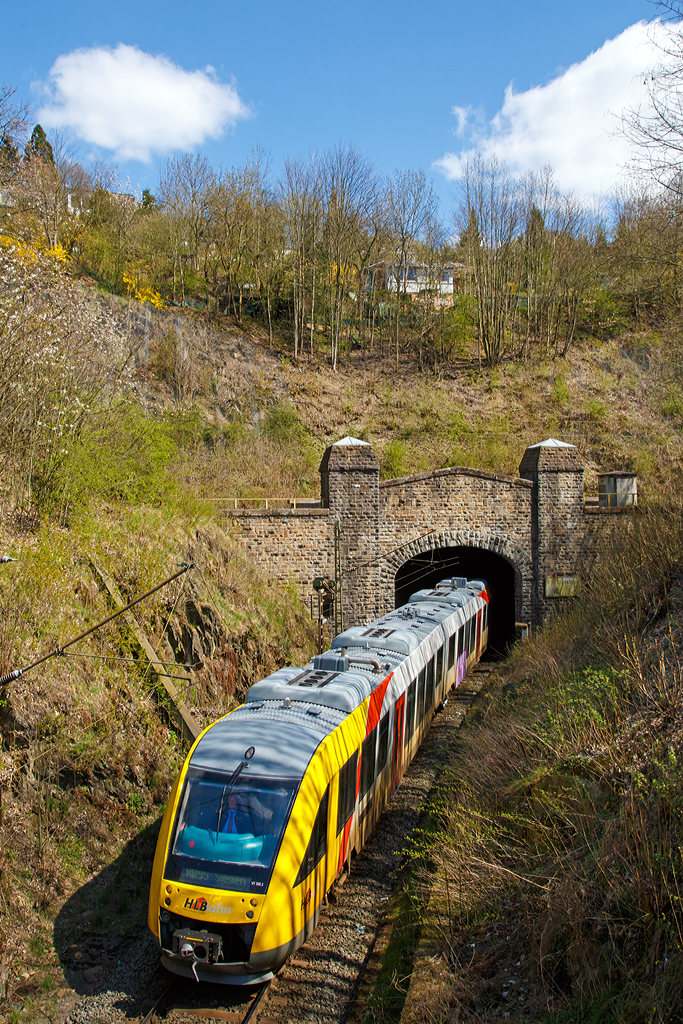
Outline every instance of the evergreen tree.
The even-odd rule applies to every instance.
[[[25,157],[28,161],[35,157],[39,157],[49,164],[54,165],[54,156],[52,147],[41,125],[37,124],[34,128],[30,139],[25,148]]]
[[[17,148],[10,136],[4,135],[0,140],[0,181],[5,181],[12,177],[18,168],[19,162],[19,156]]]

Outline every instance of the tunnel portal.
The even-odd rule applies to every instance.
[[[413,593],[422,589],[433,588],[441,579],[456,576],[485,580],[490,598],[489,617],[489,644],[485,660],[502,658],[515,639],[515,611],[516,583],[514,567],[506,559],[495,553],[484,549],[460,546],[441,548],[427,551],[410,559],[399,568],[395,577],[395,608],[405,604]]]

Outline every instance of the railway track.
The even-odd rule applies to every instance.
[[[175,977],[165,988],[140,1020],[140,1024],[153,1024],[158,1021],[167,1021],[179,1024],[201,1020],[223,1021],[229,1024],[251,1024],[259,1014],[260,1024],[276,1024],[276,1019],[260,1013],[267,1001],[272,981],[244,989],[235,989],[203,983],[199,984]]]

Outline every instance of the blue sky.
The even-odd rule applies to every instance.
[[[432,178],[446,206],[466,153],[479,149],[503,157],[518,171],[551,160],[561,185],[587,195],[607,190],[624,155],[623,144],[602,145],[617,121],[608,115],[625,102],[638,102],[638,73],[655,60],[642,25],[659,12],[648,0],[578,0],[561,4],[531,0],[515,4],[490,0],[487,4],[352,0],[343,5],[297,0],[226,1],[216,5],[122,0],[110,5],[39,0],[25,7],[16,4],[5,8],[0,42],[1,78],[17,87],[20,97],[30,102],[46,128],[59,126],[77,140],[82,161],[98,158],[118,166],[120,178],[154,189],[160,163],[172,148],[203,152],[216,166],[243,163],[256,143],[270,151],[276,174],[284,157],[328,148],[340,140],[356,145],[384,172],[421,165]]]

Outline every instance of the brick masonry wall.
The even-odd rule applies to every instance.
[[[534,484],[531,514],[531,534],[533,569],[533,580],[530,598],[533,621],[540,624],[557,604],[557,599],[545,597],[547,578],[555,576],[575,576],[578,572],[585,548],[585,519],[583,507],[583,467],[577,449],[572,447],[562,448],[532,446],[525,451],[520,467],[520,474]]]
[[[333,575],[334,565],[333,526],[328,509],[293,509],[289,510],[238,510],[228,512],[232,535],[238,539],[250,558],[281,585],[295,584],[306,604],[312,591],[312,579],[318,575]]]
[[[576,448],[528,447],[520,464],[520,478],[459,467],[379,483],[379,460],[370,446],[329,446],[321,464],[322,509],[242,510],[228,513],[234,531],[250,557],[283,585],[294,583],[307,604],[315,575],[334,575],[334,523],[341,523],[344,612],[345,625],[372,620],[393,607],[395,573],[409,559],[433,549],[462,546],[486,549],[501,556],[513,567],[515,578],[515,616],[518,621],[541,623],[563,600],[544,597],[548,576],[574,576],[592,559],[605,528],[615,522],[615,515],[583,510],[583,468]]]
[[[463,546],[483,548],[498,554],[514,567],[516,582],[516,619],[529,622],[532,567],[530,516],[533,485],[527,480],[458,467],[380,483],[382,501],[381,546],[383,551],[389,551],[409,542],[407,547],[393,555],[383,564],[381,572],[381,596],[383,611],[394,606],[394,574],[407,559],[435,548]]]
[[[373,449],[368,445],[332,445],[326,451],[321,464],[321,501],[328,506],[331,519],[341,524],[341,555],[343,582],[344,625],[375,619],[381,613],[378,589],[378,557],[380,553],[380,531],[379,462]]]

